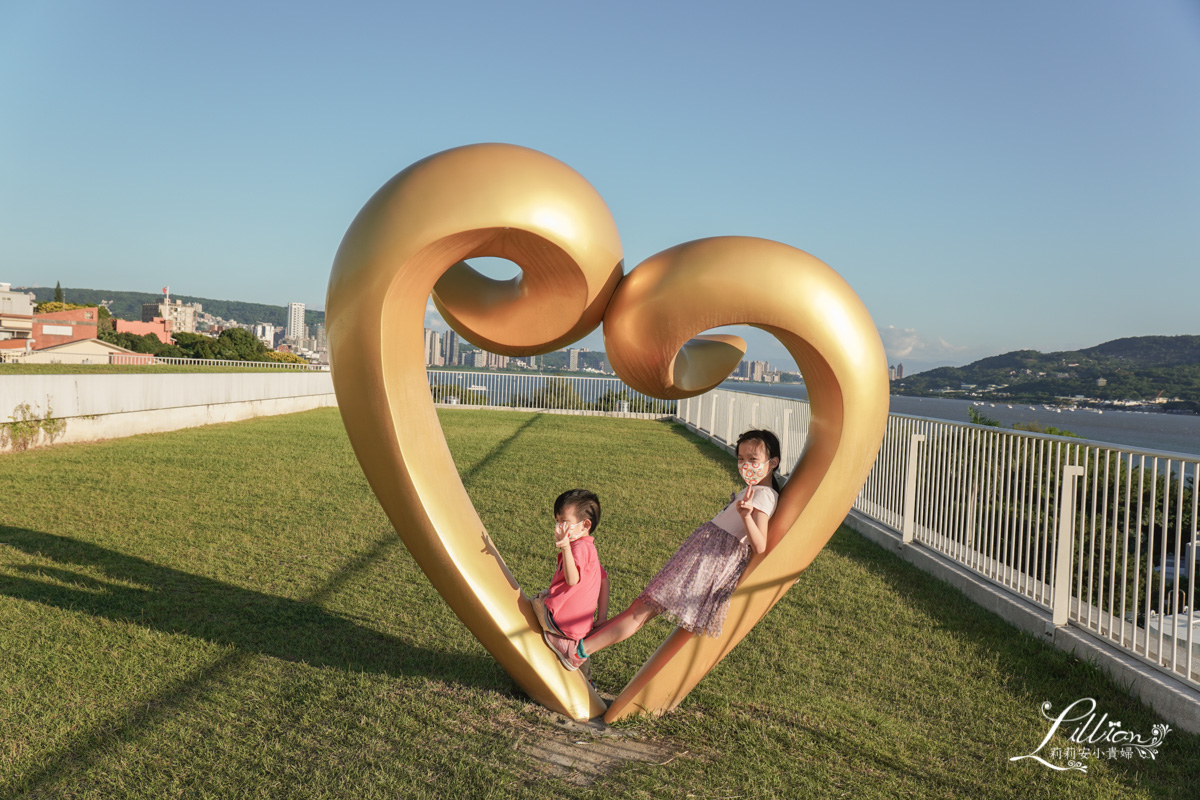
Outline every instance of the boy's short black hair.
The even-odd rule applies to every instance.
[[[591,520],[590,533],[594,534],[599,525],[601,513],[600,504],[597,496],[591,491],[580,489],[575,489],[562,493],[554,502],[554,513],[556,517],[569,508],[574,508],[578,518]]]

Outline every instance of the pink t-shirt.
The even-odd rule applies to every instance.
[[[557,568],[551,581],[545,603],[559,629],[569,638],[577,640],[586,637],[592,628],[598,603],[602,579],[606,574],[600,562],[593,536],[588,535],[571,542],[571,549],[580,579],[573,587],[567,584],[564,570],[562,552],[557,556]]]

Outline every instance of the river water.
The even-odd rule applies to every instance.
[[[1183,454],[1200,459],[1200,416],[1104,409],[1101,413],[1080,408],[1075,411],[1048,409],[1042,405],[995,403],[985,403],[974,406],[982,414],[997,420],[1007,427],[1015,423],[1034,422],[1072,432],[1086,439],[1137,448]],[[968,411],[974,401],[956,399],[897,396],[890,397],[890,409],[892,413],[965,423],[969,422]],[[806,387],[796,384],[771,384],[742,381],[726,381],[721,388],[757,394],[807,399]]]

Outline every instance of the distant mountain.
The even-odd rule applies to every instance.
[[[1044,353],[1033,350],[1021,350],[982,359],[962,367],[943,367],[912,375],[892,384],[892,393],[910,395],[952,394],[1009,398],[1020,401],[1044,401],[1062,397],[1080,396],[1102,400],[1152,400],[1158,397],[1184,399],[1183,407],[1200,411],[1200,336],[1145,336],[1119,339],[1081,350]]]
[[[243,324],[268,323],[284,327],[287,322],[287,306],[281,306],[180,295],[171,295],[172,301],[177,299],[187,303],[201,303],[204,312]],[[98,304],[102,301],[111,301],[109,308],[114,317],[132,321],[141,321],[141,304],[160,301],[163,295],[155,293],[103,290],[80,288],[62,288],[64,299],[67,303],[85,304]],[[14,289],[18,291],[33,292],[38,303],[53,300],[55,288],[39,287]],[[305,309],[305,325],[324,324],[325,312]]]

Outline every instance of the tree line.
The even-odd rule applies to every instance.
[[[160,302],[163,298],[162,293],[135,292],[80,288],[65,288],[57,286],[53,289],[46,287],[20,289],[35,294],[35,302],[40,303],[51,301],[66,302],[80,306],[100,306],[102,301],[109,303],[109,308],[113,316],[131,321],[141,321],[141,304]],[[242,324],[267,323],[281,327],[287,324],[287,307],[282,306],[181,295],[172,295],[172,300],[181,300],[184,304],[201,303],[204,312],[224,319],[237,321]],[[324,323],[325,315],[323,311],[305,309],[305,324],[311,326]]]

